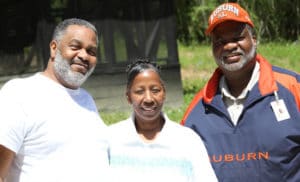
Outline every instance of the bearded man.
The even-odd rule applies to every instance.
[[[58,24],[54,31],[52,39],[50,43],[50,56],[47,67],[43,72],[36,73],[32,76],[25,78],[19,78],[8,81],[2,88],[0,92],[0,182],[4,181],[9,182],[40,182],[93,181],[97,182],[101,181],[105,181],[105,176],[108,165],[107,145],[105,136],[106,126],[100,117],[95,103],[90,94],[80,87],[93,71],[97,63],[97,57],[98,35],[96,28],[87,20],[73,18],[67,19]]]

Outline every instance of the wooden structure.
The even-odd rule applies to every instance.
[[[182,104],[182,92],[180,72],[176,40],[176,33],[174,7],[174,0],[91,0],[87,1],[83,0],[46,0],[42,1],[36,0],[2,0],[0,4],[0,19],[5,23],[0,26],[2,43],[0,49],[0,85],[12,77],[28,75],[43,70],[47,63],[49,56],[49,45],[54,27],[58,22],[65,18],[74,17],[86,19],[93,23],[98,28],[100,40],[98,63],[94,73],[91,78],[83,86],[93,94],[100,108],[106,110],[125,109],[127,106],[124,94],[126,78],[125,75],[125,69],[127,64],[137,57],[147,57],[161,65],[164,79],[167,84],[168,95],[167,102],[167,107],[176,107]]]

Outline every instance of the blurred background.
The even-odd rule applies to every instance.
[[[17,77],[25,77],[43,70],[47,63],[49,55],[49,44],[55,25],[63,19],[73,17],[83,18],[89,20],[97,27],[100,39],[100,45],[98,51],[98,64],[93,76],[82,86],[92,93],[101,115],[108,125],[126,117],[130,114],[130,107],[127,103],[124,93],[126,80],[125,67],[135,58],[146,57],[159,64],[162,68],[162,72],[167,88],[167,98],[164,110],[175,122],[180,120],[188,104],[194,95],[206,82],[216,67],[211,53],[210,40],[204,33],[207,26],[207,19],[214,8],[224,2],[237,2],[248,11],[254,23],[259,43],[258,51],[273,64],[300,72],[299,58],[300,46],[299,38],[300,30],[300,0],[260,0],[238,1],[203,0],[42,0],[0,0],[0,17],[1,21],[0,34],[1,38],[0,53],[0,86],[10,79]]]

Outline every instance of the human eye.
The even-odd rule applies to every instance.
[[[145,92],[144,91],[143,89],[136,89],[135,91],[134,89],[134,94],[141,95]]]
[[[76,50],[80,49],[80,45],[76,44],[72,43],[74,44],[70,44],[69,46],[72,50]]]
[[[161,90],[161,88],[157,87],[155,87],[151,89],[152,93],[159,93]]]
[[[244,40],[245,38],[245,36],[238,36],[240,37],[236,37],[232,40],[235,42],[238,42]]]
[[[217,48],[218,47],[222,46],[227,42],[225,40],[219,39],[214,41],[213,42],[213,47]]]
[[[94,56],[98,55],[97,54],[96,49],[90,49],[87,51],[89,55]]]

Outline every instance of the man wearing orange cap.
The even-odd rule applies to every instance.
[[[219,181],[242,182],[256,182],[260,181],[267,182],[300,181],[300,75],[291,71],[271,65],[265,58],[256,53],[257,42],[254,30],[254,25],[247,12],[236,3],[224,3],[215,9],[210,16],[206,32],[211,38],[213,55],[218,66],[211,78],[201,91],[197,94],[190,104],[181,123],[195,130],[205,143],[210,159]]]

